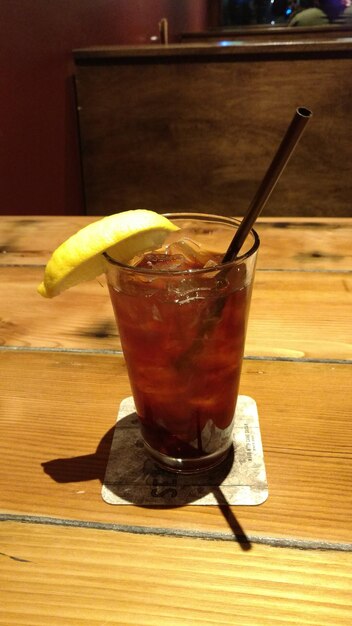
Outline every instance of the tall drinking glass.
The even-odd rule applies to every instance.
[[[231,449],[235,410],[238,393],[248,317],[259,239],[255,231],[251,231],[239,257],[233,262],[221,265],[221,260],[240,223],[232,218],[199,214],[185,213],[166,215],[172,222],[180,227],[180,231],[170,234],[163,248],[135,266],[121,264],[107,255],[107,279],[144,444],[151,457],[165,469],[187,473],[205,470],[217,465],[225,458]]]

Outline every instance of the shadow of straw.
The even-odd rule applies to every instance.
[[[212,492],[218,504],[219,509],[227,523],[234,535],[238,543],[243,551],[248,551],[253,547],[245,532],[233,513],[230,506],[227,501],[223,493],[219,487],[214,487]]]

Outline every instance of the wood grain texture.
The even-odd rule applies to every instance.
[[[0,456],[2,463],[0,489],[3,513],[59,518],[131,526],[223,534],[233,536],[240,531],[249,536],[283,538],[296,541],[305,539],[320,542],[352,543],[351,513],[352,441],[350,368],[347,364],[264,361],[245,361],[240,391],[255,398],[258,406],[269,487],[269,499],[259,507],[190,506],[173,508],[142,508],[131,505],[115,507],[105,504],[100,495],[119,402],[131,393],[123,358],[118,356],[42,352],[2,351],[0,355],[1,384],[0,388],[1,424]]]
[[[351,249],[352,233],[352,222],[351,218],[281,218],[271,218],[261,217],[256,223],[255,227],[260,237],[261,243],[257,265],[258,270],[274,270],[333,271],[337,270],[352,271],[352,253]]]
[[[125,626],[214,626],[223,625],[256,626],[289,625],[296,624],[316,626],[349,626],[351,611],[351,553],[287,550],[254,545],[250,551],[242,552],[236,545],[223,542],[136,535],[79,528],[70,528],[11,523],[1,523],[0,530],[2,556],[0,563],[1,590],[0,623],[9,626],[75,626],[83,623],[88,626],[118,625]]]
[[[352,296],[352,275],[341,272],[327,272],[322,274],[314,272],[266,271],[258,270],[255,278],[245,355],[250,356],[273,356],[303,358],[352,359],[351,321],[350,316]],[[31,348],[45,347],[64,349],[107,350],[122,350],[104,277],[78,286],[51,300],[41,298],[35,290],[42,278],[43,267],[2,267],[0,274],[0,291],[7,294],[1,305],[0,326],[0,345]]]
[[[352,236],[352,220],[348,218],[295,218],[291,217],[261,218],[256,222],[256,229],[261,239],[261,246],[257,265],[258,269],[351,270],[352,264],[351,242]],[[0,266],[5,265],[44,265],[55,248],[79,229],[102,216],[55,216],[30,216],[23,218],[12,216],[0,216]]]
[[[351,216],[350,143],[351,42],[337,40],[294,44],[245,44],[226,49],[212,44],[140,48],[101,48],[76,53],[76,73],[85,194],[88,214],[105,214],[141,206],[158,211],[195,211],[242,215],[248,206],[277,148],[297,106],[307,106],[313,110],[314,116],[265,209],[267,215],[296,215]]]
[[[84,216],[31,216],[21,217],[9,215],[0,217],[0,265],[16,264],[20,265],[25,264],[29,265],[34,264],[42,265],[46,263],[54,249],[70,236],[97,218]]]

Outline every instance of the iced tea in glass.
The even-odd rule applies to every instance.
[[[138,258],[131,259],[128,265],[119,263],[107,255],[107,279],[144,444],[148,452],[160,466],[173,471],[190,473],[208,469],[223,461],[231,449],[235,410],[239,386],[248,317],[259,239],[255,231],[251,231],[239,257],[233,262],[221,265],[221,260],[238,226],[238,222],[231,218],[208,215],[185,213],[166,216],[181,229],[170,234],[161,249],[147,253]]]

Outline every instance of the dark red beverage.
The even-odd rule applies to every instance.
[[[159,463],[177,471],[196,471],[210,467],[220,462],[226,455],[231,446],[234,415],[239,385],[253,272],[246,261],[219,267],[221,256],[203,250],[199,258],[163,252],[148,254],[140,260],[134,268],[116,265],[107,273],[111,299],[117,321],[142,435],[148,450]],[[210,267],[203,269],[210,259]]]

